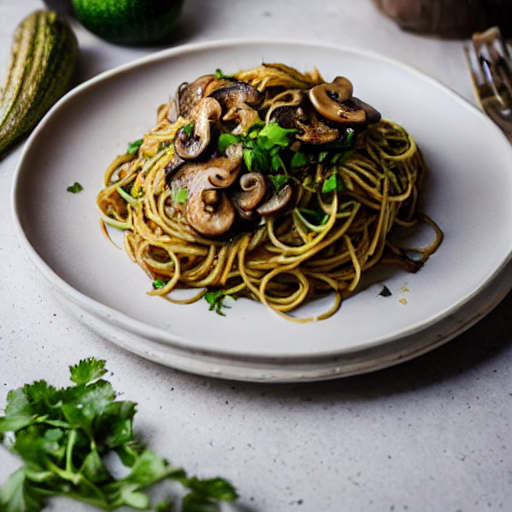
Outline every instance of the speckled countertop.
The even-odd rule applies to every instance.
[[[371,374],[312,384],[262,385],[215,380],[181,373],[134,356],[105,341],[67,312],[40,282],[34,266],[20,248],[11,218],[10,192],[13,175],[22,151],[20,146],[0,163],[0,408],[4,408],[7,391],[38,379],[46,379],[57,385],[68,385],[68,366],[90,355],[106,359],[113,385],[127,399],[139,403],[136,426],[151,447],[191,473],[206,477],[222,475],[233,481],[241,496],[238,510],[246,512],[305,512],[384,511],[435,512],[512,511],[512,378],[512,294],[479,323],[443,347],[410,362]],[[461,41],[446,41],[405,33],[376,10],[371,0],[335,0],[299,1],[188,0],[175,44],[229,38],[253,38],[276,36],[339,44],[382,54],[420,69],[473,102]],[[80,81],[156,50],[147,48],[128,48],[107,44],[75,25],[81,48],[79,75]],[[37,0],[5,0],[0,3],[0,74],[4,77],[14,26],[27,14],[43,5]],[[18,460],[0,447],[0,482],[18,466]],[[48,509],[56,512],[93,510],[89,507],[55,499]]]

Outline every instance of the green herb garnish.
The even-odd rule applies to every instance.
[[[179,204],[184,204],[186,201],[188,197],[188,192],[187,188],[173,188],[171,192],[171,198],[172,202]]]
[[[392,295],[392,293],[387,286],[384,285],[380,293],[379,292],[379,296],[387,297]]]
[[[92,358],[80,361],[78,365],[70,367],[72,386],[58,389],[42,380],[8,392],[5,416],[0,417],[0,435],[6,447],[21,456],[25,464],[10,476],[0,489],[0,509],[4,512],[41,512],[50,497],[63,496],[87,503],[104,510],[110,511],[126,506],[139,510],[169,512],[171,502],[180,502],[177,496],[153,506],[146,490],[159,482],[169,479],[180,483],[186,490],[179,509],[185,512],[220,512],[220,501],[234,501],[238,496],[229,482],[221,478],[200,480],[195,477],[189,478],[182,468],[175,467],[135,440],[133,433],[133,419],[137,409],[134,402],[116,400],[117,395],[110,383],[103,379],[106,372],[105,361]],[[127,476],[115,478],[103,461],[116,453],[120,464],[125,466]]]
[[[275,175],[270,175],[269,177],[274,186],[276,192],[279,192],[282,188],[289,180],[290,179],[288,175],[277,174]]]
[[[218,144],[218,148],[221,153],[225,153],[227,147],[240,141],[239,137],[230,133],[223,133],[219,135]]]
[[[195,123],[193,122],[191,122],[186,125],[184,125],[181,129],[185,134],[189,139],[192,134],[194,129]]]
[[[244,162],[249,171],[272,172],[286,171],[286,166],[280,154],[281,149],[289,147],[292,143],[291,135],[298,131],[294,129],[286,129],[273,122],[268,124],[261,122],[254,125],[250,128],[247,134],[235,135],[228,133],[221,134],[219,137],[218,146],[220,152],[224,153],[230,144],[242,143]]]
[[[322,184],[322,193],[325,194],[335,191],[339,191],[343,189],[343,184],[338,178],[337,174],[333,172]]]
[[[311,223],[312,225],[319,226],[326,224],[329,218],[329,214],[328,216],[320,207],[316,209],[308,208],[300,208],[299,211],[306,221]]]
[[[278,123],[272,122],[267,124],[259,131],[257,139],[259,147],[263,150],[270,150],[275,147],[287,147],[291,144],[290,136],[298,131],[295,129],[290,129],[282,128]]]
[[[292,157],[290,161],[290,166],[293,168],[302,167],[308,165],[310,162],[310,158],[305,153],[299,152],[295,152]]]
[[[163,280],[159,279],[155,279],[152,283],[152,285],[154,289],[158,289],[164,287],[166,283]]]
[[[204,297],[206,301],[210,304],[209,311],[215,310],[217,314],[222,316],[226,315],[222,312],[222,308],[230,308],[230,306],[226,305],[224,301],[227,297],[236,301],[236,297],[225,293],[225,292],[221,290],[219,291],[209,291],[205,293]]]
[[[230,79],[234,78],[234,75],[227,75],[223,73],[221,69],[217,68],[215,72],[215,75],[217,79]]]
[[[74,184],[68,187],[67,186],[67,191],[73,193],[77,193],[83,190],[83,186],[80,183],[76,182]]]
[[[139,149],[143,142],[143,139],[140,139],[133,142],[129,143],[126,153],[127,154],[131,155],[137,153],[138,149]]]

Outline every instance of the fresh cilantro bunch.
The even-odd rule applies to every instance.
[[[0,417],[0,435],[4,445],[21,456],[26,464],[12,474],[0,489],[0,511],[5,512],[38,512],[42,510],[47,499],[56,496],[64,496],[85,502],[109,511],[125,505],[141,511],[171,512],[178,503],[177,496],[153,507],[145,491],[156,483],[168,479],[182,483],[185,490],[180,509],[184,512],[217,512],[221,501],[234,501],[237,497],[234,487],[222,478],[203,480],[188,477],[183,469],[171,465],[135,440],[133,432],[133,418],[136,411],[136,403],[116,400],[116,393],[109,382],[102,378],[106,372],[105,361],[89,358],[70,368],[73,385],[59,390],[42,380],[8,392],[5,416]],[[116,453],[126,470],[126,476],[119,478],[114,477],[105,461]]]

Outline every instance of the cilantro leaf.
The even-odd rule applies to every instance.
[[[313,208],[300,208],[299,211],[307,221],[314,225],[319,226],[324,225],[328,220],[329,216],[320,208],[315,209]]]
[[[178,187],[180,188],[173,188],[171,191],[171,201],[177,204],[184,204],[187,200],[188,196],[188,192],[187,188],[183,187]]]
[[[71,372],[70,380],[77,384],[89,384],[101,378],[107,371],[105,368],[106,360],[99,360],[92,358],[81,360],[80,364],[70,367],[70,374]]]
[[[333,172],[322,184],[322,188],[321,190],[323,194],[326,194],[334,191],[338,191],[343,190],[343,182],[339,180],[337,174]]]
[[[269,176],[270,180],[274,186],[276,192],[279,192],[282,188],[289,180],[290,179],[288,175],[278,174],[274,174],[276,175],[271,175]]]
[[[220,68],[217,68],[215,72],[215,75],[217,79],[230,79],[234,78],[234,75],[228,75],[224,74]]]
[[[67,187],[67,191],[73,193],[77,193],[83,190],[83,186],[78,182],[76,182],[72,185]]]
[[[135,141],[130,143],[129,144],[126,153],[127,154],[131,155],[136,154],[143,142],[143,139],[139,139]]]
[[[284,147],[288,147],[291,142],[289,137],[298,131],[295,129],[288,129],[281,127],[277,122],[272,122],[265,125],[258,133],[258,144],[262,150],[269,150],[276,146]]]
[[[222,308],[231,308],[227,305],[224,302],[227,297],[236,300],[236,297],[225,293],[223,290],[218,291],[209,291],[205,293],[204,297],[206,301],[210,304],[209,311],[215,310],[217,314],[222,316],[226,315],[222,312]]]
[[[309,158],[305,153],[299,152],[295,152],[292,157],[290,161],[290,166],[293,168],[301,167],[309,164],[310,159]]]
[[[219,152],[224,153],[225,153],[226,150],[228,146],[238,143],[241,139],[239,137],[230,133],[222,133],[219,135],[218,142],[218,146]]]
[[[155,279],[152,284],[153,288],[156,289],[162,288],[166,284],[165,281],[164,281],[160,279]]]
[[[6,482],[0,489],[0,509],[4,512],[40,512],[44,506],[44,498],[42,494],[37,492],[27,479],[23,468],[19,468],[15,473],[11,474]]]

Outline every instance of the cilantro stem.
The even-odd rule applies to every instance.
[[[48,460],[48,468],[52,471],[58,476],[64,480],[71,482],[73,485],[77,486],[81,483],[93,491],[95,495],[97,495],[102,502],[106,504],[106,499],[104,493],[95,485],[86,478],[83,474],[74,472],[73,470],[63,469],[56,465],[52,462]],[[81,494],[79,498],[84,502],[84,498]],[[70,495],[72,493],[66,493],[66,495]]]
[[[66,448],[66,462],[65,467],[67,472],[73,472],[74,470],[72,461],[73,449],[75,443],[77,438],[77,431],[74,429],[72,429],[68,437],[68,440]]]

